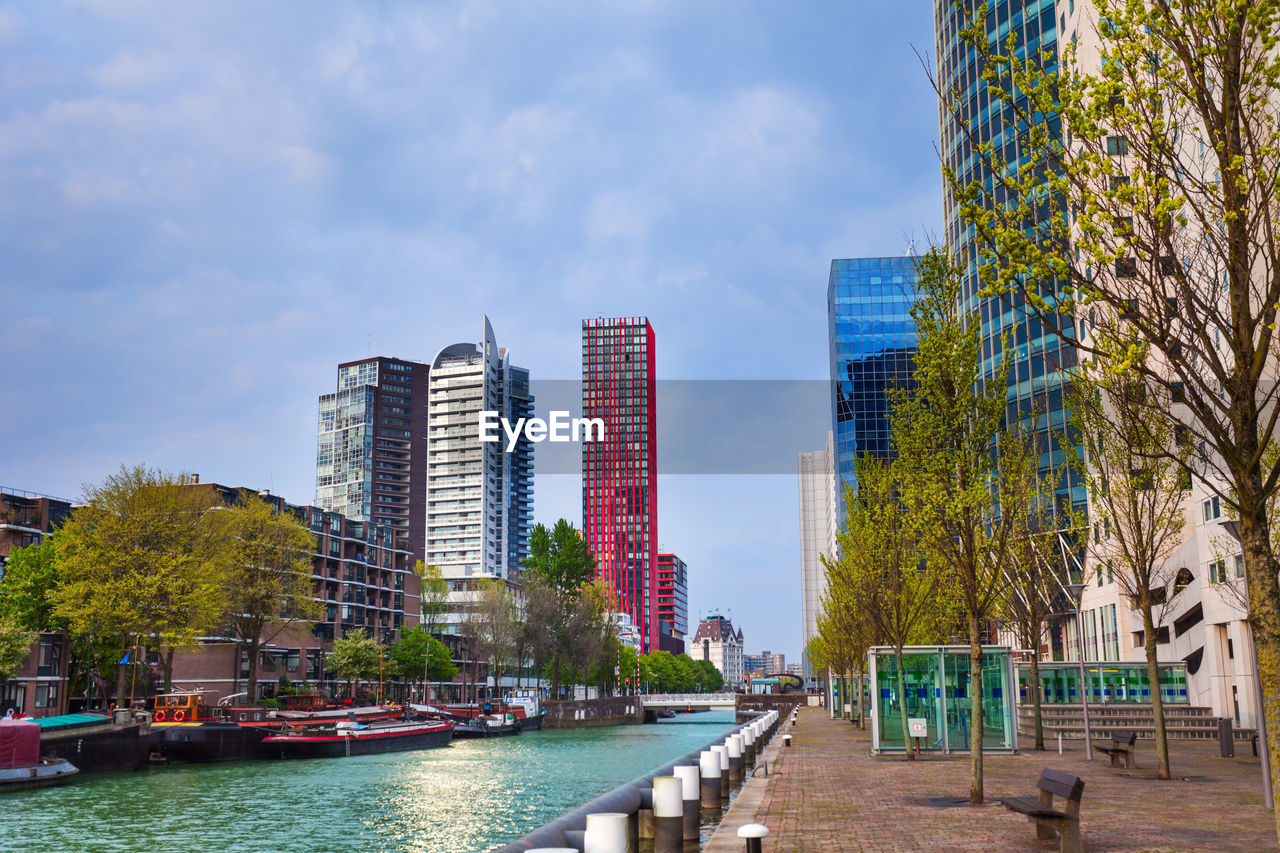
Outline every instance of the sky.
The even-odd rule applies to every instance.
[[[917,53],[932,56],[932,3],[921,0],[803,3],[640,0],[636,2],[143,2],[132,0],[0,3],[0,389],[0,486],[72,498],[122,465],[142,463],[226,484],[267,488],[298,504],[313,501],[318,395],[334,389],[337,363],[378,354],[428,361],[447,344],[480,340],[486,313],[502,346],[537,379],[576,380],[580,374],[580,320],[600,316],[647,316],[655,328],[659,379],[821,380],[828,377],[825,294],[831,258],[902,254],[940,232],[937,107]],[[800,556],[796,477],[792,474],[663,474],[659,480],[659,542],[690,565],[690,622],[712,610],[741,626],[749,654],[769,649],[797,661],[801,646]],[[579,478],[545,473],[535,480],[535,520],[582,522]],[[821,448],[827,424],[818,422],[807,448]]]

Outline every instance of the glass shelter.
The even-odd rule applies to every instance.
[[[1151,687],[1145,662],[1086,662],[1085,670],[1089,691],[1088,702],[1095,705],[1133,704],[1148,705],[1152,704]],[[1075,662],[1040,661],[1039,668],[1042,703],[1052,705],[1079,705],[1081,700],[1079,691],[1080,665]],[[1164,704],[1188,704],[1187,665],[1182,662],[1159,663],[1160,693]],[[1034,698],[1029,691],[1031,676],[1029,663],[1020,663],[1018,667],[1019,704],[1031,704]]]
[[[897,658],[892,647],[874,647],[869,652],[869,672],[871,685],[873,753],[903,751],[907,745],[903,730],[901,709],[905,703],[908,718],[924,718],[927,735],[919,740],[920,751],[965,752],[970,750],[970,715],[971,699],[970,654],[968,646],[909,646],[904,649],[902,660],[903,684],[899,689]],[[983,712],[982,749],[989,751],[1017,751],[1017,741],[1015,701],[1017,692],[1010,649],[1004,646],[984,646],[981,692]]]

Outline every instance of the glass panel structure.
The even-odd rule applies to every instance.
[[[1145,662],[1090,662],[1085,665],[1090,704],[1107,705],[1149,705],[1151,701],[1151,688]],[[1042,691],[1042,703],[1050,705],[1080,704],[1079,681],[1079,664],[1070,662],[1042,662],[1039,667]],[[1158,664],[1162,701],[1168,704],[1189,704],[1186,664],[1181,662]],[[1029,688],[1031,678],[1029,664],[1018,664],[1019,704],[1030,704],[1033,700]]]
[[[892,456],[889,425],[889,389],[909,387],[913,373],[917,331],[909,312],[916,298],[916,260],[912,256],[832,260],[828,291],[829,347],[837,496],[843,495],[843,484],[853,484],[855,456],[862,453],[885,459]]]
[[[873,753],[905,749],[900,711],[905,704],[908,718],[925,718],[928,735],[919,744],[921,750],[970,751],[970,664],[968,647],[917,646],[904,648],[902,660],[903,686],[899,688],[897,658],[892,648],[878,647],[870,651],[871,689],[873,728]],[[981,693],[983,710],[983,750],[1017,750],[1012,683],[1013,674],[1010,651],[1007,647],[984,647]]]

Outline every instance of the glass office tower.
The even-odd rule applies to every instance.
[[[914,370],[917,332],[909,311],[916,298],[916,263],[913,256],[832,260],[829,280],[828,309],[836,500],[840,506],[845,483],[854,485],[854,457],[863,453],[886,459],[893,455],[889,423],[890,399],[888,389],[909,387]],[[843,512],[837,512],[837,522],[842,521]]]
[[[1055,473],[1057,480],[1055,508],[1060,511],[1070,503],[1084,510],[1084,490],[1068,467],[1068,459],[1058,439],[1066,432],[1063,393],[1067,371],[1076,365],[1076,349],[1030,315],[1016,295],[1008,299],[981,297],[979,277],[980,247],[973,228],[962,222],[954,198],[944,184],[944,226],[947,245],[964,270],[962,297],[966,312],[980,321],[983,339],[983,378],[994,378],[1002,354],[1011,358],[1005,423],[1013,424],[1035,416],[1040,447],[1041,474]],[[974,150],[974,142],[989,143],[1006,158],[1025,164],[1039,152],[1017,150],[1012,130],[1005,131],[1011,118],[988,93],[977,53],[958,36],[967,23],[968,15],[981,6],[976,0],[967,0],[959,10],[953,0],[935,0],[936,56],[939,91],[953,94],[955,104],[940,103],[940,134],[942,157],[963,185],[978,180],[991,192],[993,179]],[[988,40],[1003,52],[1010,33],[1016,35],[1018,56],[1043,56],[1047,70],[1056,66],[1059,29],[1055,0],[998,0],[990,3],[984,24]],[[1063,317],[1058,320],[1067,331],[1073,328],[1073,320]],[[1007,339],[1007,352],[1000,352]]]

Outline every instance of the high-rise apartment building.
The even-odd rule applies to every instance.
[[[827,291],[835,470],[837,506],[843,501],[843,484],[854,484],[854,460],[859,453],[887,459],[892,455],[889,389],[909,387],[912,380],[916,347],[915,324],[909,313],[916,297],[916,259],[910,256],[832,260]]]
[[[315,504],[324,510],[336,512],[350,520],[388,526],[417,559],[424,559],[425,493],[423,475],[426,466],[428,365],[384,356],[339,364],[337,392],[320,396]]]
[[[834,559],[837,551],[836,534],[838,527],[833,435],[829,430],[825,450],[799,453],[799,497],[802,556],[802,623],[804,650],[817,632],[817,623],[827,585],[827,577],[822,558]],[[810,669],[807,653],[802,653],[803,675],[807,684],[817,676]]]
[[[659,624],[659,649],[676,654],[684,653],[688,634],[688,579],[686,563],[673,553],[659,553],[657,557],[657,613]]]
[[[583,443],[583,535],[597,559],[597,576],[605,582],[618,610],[629,614],[641,631],[644,652],[660,648],[658,597],[655,338],[652,327],[645,317],[585,319],[582,323],[582,413],[585,418],[599,418],[604,424],[604,439]]]
[[[1013,424],[1040,413],[1038,439],[1040,444],[1042,473],[1057,476],[1055,507],[1060,511],[1071,505],[1084,509],[1085,491],[1068,464],[1068,456],[1059,439],[1065,428],[1063,398],[1066,371],[1076,364],[1076,350],[1036,319],[1015,294],[1009,299],[980,296],[980,246],[973,227],[961,221],[958,204],[944,184],[944,230],[948,247],[963,270],[961,297],[966,313],[980,323],[983,342],[982,379],[993,379],[1001,361],[1001,342],[1007,340],[1009,367],[1006,423]],[[940,132],[942,159],[963,186],[978,180],[990,188],[992,178],[974,144],[990,144],[1021,164],[1032,163],[1043,152],[1015,150],[1013,132],[998,101],[988,94],[977,51],[959,35],[978,4],[975,0],[960,5],[948,0],[935,0],[936,56],[939,91],[956,94],[957,115],[949,103],[940,105]],[[1018,57],[1047,55],[1046,69],[1053,70],[1060,33],[1056,6],[1074,7],[1077,3],[1057,3],[1053,0],[1007,0],[990,4],[984,25],[988,41],[1003,51],[1009,36],[1015,36]],[[1067,317],[1061,321],[1068,327],[1073,322]]]
[[[426,562],[437,566],[462,599],[481,577],[514,581],[527,554],[533,502],[533,446],[523,434],[510,451],[499,426],[499,441],[481,442],[479,435],[480,412],[492,412],[511,423],[533,415],[528,370],[512,365],[507,349],[498,347],[490,321],[485,317],[481,342],[456,344],[443,348],[431,364],[429,385],[429,434],[425,482],[426,504]]]

